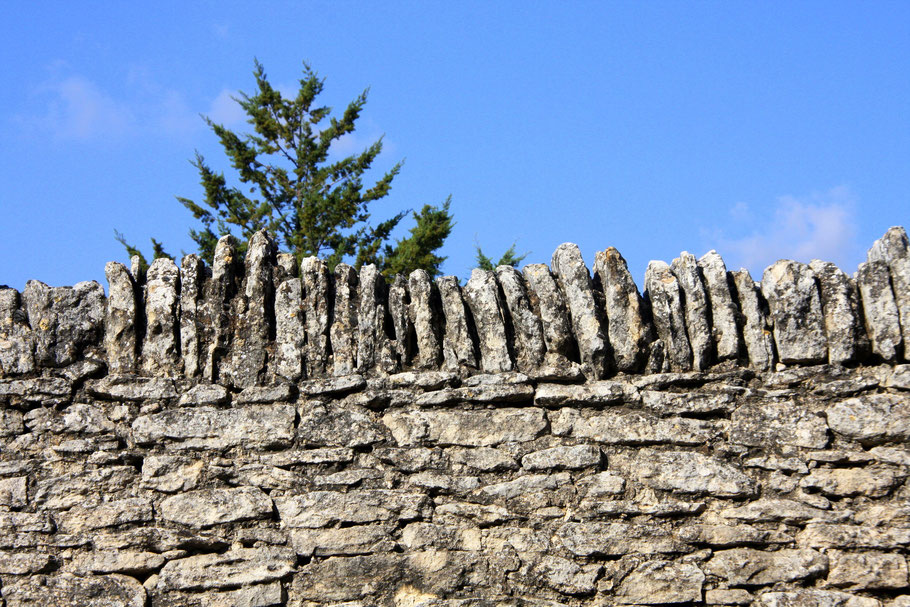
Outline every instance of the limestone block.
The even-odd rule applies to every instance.
[[[648,265],[645,277],[646,296],[651,308],[657,335],[663,344],[666,359],[670,369],[674,371],[690,371],[693,367],[693,354],[686,331],[686,319],[681,296],[679,281],[665,262],[652,260]]]
[[[522,457],[522,466],[527,469],[532,470],[563,469],[579,469],[599,465],[601,460],[601,453],[597,447],[590,445],[577,445],[573,446],[561,446],[532,452]]]
[[[818,279],[828,348],[828,359],[831,364],[842,364],[859,360],[865,355],[869,345],[863,322],[859,291],[855,282],[833,263],[814,260],[809,264]]]
[[[813,364],[827,361],[827,343],[824,330],[824,320],[816,276],[809,266],[796,261],[780,260],[764,270],[761,287],[769,307],[774,326],[774,337],[779,358],[784,363]]]
[[[146,593],[144,588],[135,578],[118,574],[99,576],[78,576],[68,573],[30,576],[8,585],[4,585],[3,596],[8,607],[70,607],[77,605],[88,607],[144,607],[146,603]]]
[[[469,328],[466,308],[457,278],[453,276],[444,276],[436,279],[436,285],[440,295],[445,323],[445,330],[442,349],[446,368],[455,371],[461,369],[477,367],[477,358]]]
[[[178,315],[179,271],[173,260],[163,257],[154,260],[148,269],[145,293],[145,313],[146,329],[142,344],[141,368],[144,374],[162,377],[174,377],[179,369],[179,326]]]
[[[20,309],[20,296],[17,290],[0,286],[0,377],[10,376],[27,373],[33,370],[35,366],[34,354],[35,344],[34,336],[26,321],[27,317],[24,311]]]
[[[829,555],[831,559],[831,568],[827,578],[827,583],[833,586],[850,587],[857,589],[899,589],[908,587],[908,567],[906,559],[903,555],[878,552],[860,552],[830,551]]]
[[[622,582],[617,593],[618,602],[622,604],[656,604],[701,602],[703,584],[706,576],[696,565],[689,563],[677,563],[670,561],[657,560],[643,563],[630,573]]]
[[[361,267],[359,278],[360,286],[358,320],[358,372],[364,374],[370,373],[388,374],[396,371],[398,365],[391,338],[386,331],[387,302],[388,298],[384,279],[374,264]]]
[[[204,329],[202,343],[204,350],[203,377],[209,381],[214,382],[218,379],[222,363],[229,351],[231,334],[231,302],[237,291],[237,286],[241,272],[239,265],[239,257],[236,250],[237,242],[233,236],[225,235],[218,240],[214,253],[211,278],[204,282],[204,299],[200,314],[201,323]]]
[[[158,590],[203,590],[215,588],[229,588],[266,582],[281,579],[296,569],[296,554],[290,548],[269,546],[257,548],[236,548],[222,554],[204,554],[168,561],[160,571],[158,586]]]
[[[385,414],[381,420],[389,429],[397,444],[401,446],[413,446],[424,442],[465,446],[488,447],[507,442],[526,442],[532,440],[542,433],[547,425],[543,410],[538,408],[498,408],[500,409],[425,411],[395,411]]]
[[[202,349],[202,336],[203,332],[202,321],[203,292],[206,275],[206,269],[202,260],[195,254],[185,255],[182,260],[180,268],[179,330],[181,354],[183,361],[183,372],[186,377],[194,377],[201,372],[204,356]]]
[[[359,309],[358,274],[350,265],[340,263],[335,266],[334,277],[335,294],[333,319],[330,331],[330,338],[333,354],[333,366],[332,373],[336,376],[343,376],[353,373],[357,367],[357,363],[359,323],[358,316]]]
[[[563,547],[571,553],[578,556],[616,556],[626,554],[654,554],[684,552],[687,548],[685,544],[672,536],[668,531],[652,524],[639,524],[624,522],[569,522],[560,526],[556,533],[556,538]]]
[[[136,286],[128,269],[120,263],[110,262],[105,265],[105,272],[109,287],[109,294],[106,311],[104,343],[107,354],[108,371],[116,375],[136,372],[138,358],[137,321],[137,307]]]
[[[427,495],[396,490],[361,490],[348,493],[332,491],[312,491],[301,494],[275,498],[275,502],[283,528],[319,528],[328,527],[338,523],[355,523],[359,524],[386,521],[414,520],[424,518],[429,514],[430,500]]]
[[[800,481],[800,486],[810,489],[815,489],[828,496],[840,497],[861,495],[873,498],[885,496],[901,480],[891,470],[878,470],[843,468],[816,468]]]
[[[910,441],[910,404],[905,396],[898,394],[870,394],[839,401],[828,408],[827,413],[828,425],[836,432],[849,438],[866,443],[877,443],[889,441]]]
[[[328,267],[324,261],[314,257],[306,257],[301,262],[300,269],[304,310],[304,320],[306,339],[306,377],[319,377],[326,374],[328,360],[330,329],[330,291]]]
[[[162,501],[159,507],[160,516],[166,520],[196,528],[204,528],[219,524],[243,520],[267,518],[272,514],[272,500],[260,489],[253,487],[238,487],[234,488],[194,490],[172,496]]]
[[[743,340],[750,364],[754,368],[760,370],[770,370],[775,362],[775,353],[771,326],[766,302],[760,290],[754,282],[747,270],[731,272],[737,295],[742,316],[742,324]]]
[[[439,332],[440,310],[441,303],[439,299],[439,294],[435,284],[425,270],[420,269],[412,272],[409,277],[408,284],[410,299],[408,307],[408,315],[416,337],[417,349],[417,367],[424,369],[436,369],[440,364],[442,357],[442,349]]]
[[[610,370],[607,366],[612,366],[612,352],[605,336],[603,310],[595,303],[591,278],[577,245],[570,243],[564,243],[557,248],[552,257],[551,265],[565,299],[583,370],[586,376],[592,379],[600,379]]]
[[[498,286],[493,272],[475,268],[463,290],[464,298],[470,308],[477,332],[481,369],[487,373],[505,372],[513,370],[506,333],[504,320],[498,293]]]
[[[710,560],[703,565],[705,573],[725,579],[730,584],[736,586],[766,585],[817,577],[828,572],[828,560],[826,556],[814,550],[805,549],[801,550],[784,549],[772,552],[768,552],[746,548],[733,549],[716,551]]]
[[[906,348],[906,344],[910,344],[910,242],[903,227],[890,227],[884,235],[874,243],[867,255],[869,261],[880,261],[886,263],[888,267],[895,300],[899,313],[902,338]],[[908,354],[905,350],[905,361]]]
[[[747,403],[737,408],[731,416],[730,440],[739,444],[758,447],[766,447],[772,445],[790,445],[814,449],[822,449],[828,444],[827,427],[825,419],[812,413],[802,406],[793,401],[774,402],[761,401]]]
[[[541,321],[532,309],[525,280],[520,272],[512,266],[499,266],[496,270],[496,277],[503,294],[505,306],[508,311],[514,338],[515,361],[518,369],[526,373],[530,373],[537,369],[543,362],[546,349]]]
[[[692,494],[707,494],[718,497],[746,497],[754,494],[756,489],[754,481],[731,465],[712,457],[695,452],[685,451],[657,451],[650,449],[639,449],[635,455],[625,454],[617,454],[610,459],[610,467],[637,478],[642,483],[656,489]]]
[[[295,528],[290,533],[290,541],[298,555],[307,557],[312,556],[346,556],[376,553],[391,552],[395,546],[395,542],[391,539],[394,529],[391,525],[379,524],[369,524],[338,528]]]
[[[795,591],[773,592],[766,592],[759,597],[759,606],[764,607],[882,607],[882,603],[878,600],[873,598],[857,596],[841,592],[806,589],[801,589]]]
[[[701,278],[697,261],[693,254],[684,251],[670,264],[670,270],[677,279],[682,295],[682,304],[685,317],[686,333],[692,352],[694,370],[704,370],[713,363],[715,356],[713,339],[708,306],[708,296]]]
[[[722,258],[717,252],[712,250],[707,253],[698,260],[698,268],[707,293],[712,323],[712,329],[715,351],[719,361],[738,358],[742,349],[742,342],[740,335],[739,310],[730,286],[732,278],[728,272]]]
[[[294,436],[295,409],[293,405],[255,405],[232,409],[219,409],[211,407],[201,407],[190,409],[172,409],[149,415],[139,416],[132,424],[133,439],[139,444],[156,444],[167,442],[175,449],[196,449],[200,448],[221,449],[237,446],[249,448],[263,448],[288,445]]]
[[[274,367],[275,374],[293,381],[300,379],[303,374],[305,353],[306,331],[304,320],[305,314],[301,281],[295,277],[289,277],[277,286],[275,297],[275,320],[276,330],[275,347],[276,351]]]
[[[532,308],[537,314],[541,321],[547,354],[567,362],[577,356],[577,348],[573,337],[564,295],[559,289],[549,268],[543,264],[528,264],[522,270],[524,278],[527,282],[529,299]]]
[[[394,348],[399,361],[402,367],[410,366],[414,353],[412,349],[415,339],[415,331],[409,315],[409,305],[410,297],[408,287],[408,278],[397,274],[389,288],[389,310],[395,335]]]
[[[645,321],[643,301],[625,260],[614,247],[595,253],[595,268],[603,292],[608,340],[612,349],[614,366],[619,372],[633,373],[641,370],[646,359],[648,345],[653,339],[653,328]]]
[[[35,340],[35,361],[39,367],[61,367],[76,361],[86,347],[101,344],[106,302],[103,288],[96,282],[81,282],[71,287],[51,287],[39,281],[29,280],[22,294],[22,299]]]
[[[888,266],[884,261],[870,261],[860,264],[857,270],[856,279],[861,296],[866,328],[873,353],[888,361],[896,360],[902,344],[902,338],[899,311],[892,289]]]
[[[297,438],[303,445],[322,447],[326,446],[349,447],[365,446],[379,442],[384,438],[383,429],[370,412],[362,407],[326,405],[316,401],[301,403],[299,410],[300,421],[297,428]]]

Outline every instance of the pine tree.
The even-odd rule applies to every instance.
[[[493,270],[497,267],[504,265],[515,267],[525,259],[529,253],[525,253],[517,256],[516,243],[513,243],[503,254],[498,261],[494,263],[492,259],[484,254],[479,244],[475,244],[475,249],[476,253],[475,258],[476,267],[485,270]]]
[[[257,230],[266,229],[274,236],[280,248],[295,254],[298,259],[313,255],[326,259],[331,269],[344,259],[358,266],[375,262],[386,276],[422,268],[436,276],[444,258],[437,254],[453,226],[448,199],[440,207],[428,205],[412,215],[416,223],[409,236],[391,243],[391,233],[409,211],[403,211],[375,224],[371,222],[370,204],[386,197],[403,164],[399,162],[367,188],[362,179],[382,150],[382,137],[361,152],[333,162],[328,161],[332,144],[353,131],[367,99],[367,89],[351,102],[340,117],[331,116],[332,109],[315,102],[325,83],[306,62],[295,98],[286,98],[270,84],[262,65],[256,60],[254,74],[258,91],[252,96],[242,93],[236,100],[247,114],[253,133],[239,134],[205,117],[206,122],[219,139],[241,185],[229,185],[223,173],[215,171],[197,151],[193,164],[198,171],[205,195],[201,202],[178,196],[178,200],[202,223],[201,228],[189,230],[202,258],[211,263],[218,238],[231,232],[244,244]],[[153,238],[157,256],[168,255]],[[137,251],[117,235],[130,253]]]

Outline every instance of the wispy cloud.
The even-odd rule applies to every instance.
[[[28,128],[50,131],[55,137],[66,139],[87,139],[96,137],[119,138],[131,130],[136,122],[136,117],[127,104],[117,100],[99,88],[95,83],[79,75],[73,75],[40,87],[39,92],[49,97],[42,114],[23,117],[20,122]]]
[[[834,262],[849,273],[861,254],[856,239],[856,198],[847,186],[839,186],[822,193],[814,193],[807,196],[784,195],[778,198],[772,208],[756,210],[741,202],[730,208],[731,223],[728,229],[714,233],[714,245],[724,256],[730,269],[745,267],[759,279],[764,268],[782,258],[806,262],[816,258]],[[744,234],[738,237],[727,236],[730,231]]]
[[[240,98],[240,93],[226,88],[221,90],[212,102],[208,111],[205,115],[214,122],[230,128],[240,125],[245,121],[246,115],[244,111],[234,98]]]

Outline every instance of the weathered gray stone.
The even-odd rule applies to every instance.
[[[620,522],[593,522],[575,523],[569,522],[559,527],[555,536],[565,549],[578,556],[592,556],[596,555],[615,556],[632,553],[653,554],[682,552],[686,550],[686,545],[658,526]]]
[[[668,418],[658,418],[651,415],[634,412],[624,414],[609,412],[602,415],[597,415],[587,418],[579,418],[572,425],[571,435],[578,438],[589,439],[606,444],[627,444],[632,445],[657,444],[698,445],[709,441],[717,434],[712,423],[708,421],[680,417]]]
[[[814,414],[792,401],[777,402],[760,401],[743,404],[731,414],[730,441],[749,446],[791,445],[813,449],[822,449],[828,444],[827,425],[824,418]]]
[[[423,369],[436,369],[442,359],[442,348],[438,330],[440,318],[440,304],[438,292],[428,273],[424,270],[419,269],[412,272],[409,277],[408,287],[410,298],[408,309],[409,318],[416,337],[417,351],[416,365]]]
[[[551,264],[555,276],[564,295],[583,370],[586,376],[592,379],[601,379],[612,368],[612,351],[605,337],[603,312],[595,301],[593,291],[591,278],[577,245],[570,243],[564,243],[559,246],[553,254]]]
[[[20,297],[17,290],[0,286],[0,377],[22,374],[32,371],[35,366],[34,354],[35,342],[34,336],[26,321],[27,317],[24,311],[20,309]]]
[[[480,489],[481,494],[494,499],[509,500],[534,493],[545,492],[549,493],[570,482],[570,477],[567,472],[552,474],[535,474],[520,476],[512,480],[488,485]]]
[[[453,276],[444,276],[436,279],[436,285],[438,289],[442,305],[443,315],[445,319],[445,331],[443,341],[443,356],[446,368],[456,370],[477,368],[477,357],[473,340],[469,328],[466,308],[457,278]]]
[[[293,572],[296,566],[296,556],[293,550],[288,548],[271,546],[258,548],[236,548],[222,554],[203,554],[170,561],[161,569],[158,585],[159,590],[202,590],[216,588],[229,588],[267,582],[280,579]]]
[[[640,392],[643,405],[654,412],[664,416],[681,414],[688,415],[699,415],[716,413],[728,411],[734,407],[735,396],[728,392],[709,392],[705,391],[674,393],[649,390],[644,390]]]
[[[892,372],[883,384],[885,387],[894,388],[902,390],[910,390],[910,365],[899,365],[894,367]]]
[[[622,477],[611,472],[601,472],[588,476],[577,479],[575,483],[580,495],[584,495],[587,498],[600,498],[604,496],[621,494],[625,486],[625,481]]]
[[[274,366],[275,374],[293,381],[300,379],[303,374],[306,336],[304,321],[303,293],[300,279],[291,276],[278,285],[275,295],[275,321],[276,329],[275,348],[276,352]]]
[[[910,242],[903,227],[890,227],[882,237],[874,243],[867,255],[869,261],[884,261],[888,266],[895,302],[899,311],[902,338],[905,348],[904,357],[906,361],[910,354],[906,350],[910,341]]]
[[[358,320],[358,372],[364,374],[371,373],[387,374],[397,371],[397,359],[395,355],[391,337],[386,333],[387,300],[386,285],[384,279],[374,264],[362,266],[359,277],[360,293]]]
[[[527,469],[532,470],[561,469],[579,469],[599,465],[601,460],[601,452],[597,447],[590,445],[577,445],[575,446],[560,446],[533,452],[526,455],[522,458],[522,466]]]
[[[198,384],[186,391],[181,393],[178,399],[178,406],[191,406],[208,405],[225,404],[231,400],[230,394],[226,388],[217,384]]]
[[[748,605],[752,604],[752,594],[744,589],[710,589],[705,591],[705,602],[710,605]]]
[[[68,400],[73,390],[73,384],[65,379],[47,377],[43,378],[12,380],[0,380],[0,398],[7,399],[13,403],[23,402],[40,404],[46,406],[60,405]]]
[[[115,431],[115,425],[108,417],[103,409],[99,406],[82,403],[77,403],[66,408],[63,415],[61,431],[69,433],[96,434],[111,432]]]
[[[798,536],[798,544],[812,548],[822,548],[875,549],[892,551],[898,548],[910,546],[910,527],[876,527],[865,525],[833,524],[808,524]]]
[[[447,450],[450,460],[454,464],[486,472],[517,469],[519,465],[515,458],[503,450],[489,447],[466,448],[454,448]]]
[[[595,267],[604,297],[604,310],[607,321],[607,335],[613,354],[613,364],[619,372],[633,373],[639,371],[646,361],[648,344],[653,340],[652,327],[645,321],[643,301],[625,260],[614,247],[595,253]]]
[[[8,437],[23,433],[25,430],[22,413],[16,410],[4,409],[0,409],[0,437]]]
[[[892,288],[888,266],[884,261],[868,261],[860,264],[857,270],[856,279],[862,300],[865,324],[873,353],[888,361],[896,360],[902,344],[902,338],[899,312]]]
[[[120,525],[129,523],[148,522],[153,518],[152,506],[148,499],[141,498],[129,498],[125,499],[103,502],[93,506],[75,506],[64,512],[57,515],[58,528],[65,533],[76,533]]]
[[[707,253],[698,260],[698,266],[708,297],[715,351],[719,361],[739,358],[742,348],[742,341],[740,337],[739,309],[730,288],[731,277],[727,270],[722,258],[716,251],[712,250]]]
[[[678,530],[678,537],[687,543],[708,545],[714,547],[729,547],[750,544],[765,545],[773,543],[790,543],[795,540],[792,536],[776,531],[761,529],[747,525],[699,524],[693,524],[682,527]]]
[[[178,456],[150,455],[143,459],[142,468],[142,486],[166,493],[175,493],[179,491],[189,491],[196,488],[200,480],[204,467],[204,461],[200,459],[192,459]]]
[[[750,364],[754,368],[760,370],[770,370],[775,362],[775,355],[771,324],[767,310],[767,303],[748,271],[743,269],[731,273],[737,296],[742,317],[742,328],[743,340]]]
[[[800,589],[795,591],[773,592],[766,592],[759,597],[760,607],[882,607],[882,603],[877,599],[852,595],[847,593],[808,589]]]
[[[165,440],[175,449],[221,449],[237,446],[252,448],[263,448],[271,446],[287,446],[294,436],[295,409],[293,405],[264,405],[230,409],[218,409],[211,407],[202,407],[190,409],[175,409],[138,417],[132,424],[132,435],[137,444],[159,444]]]
[[[316,257],[308,257],[301,260],[300,270],[305,312],[304,317],[306,336],[306,377],[319,377],[326,374],[328,360],[330,329],[330,292],[328,268],[326,263]]]
[[[206,269],[202,260],[195,254],[185,255],[182,260],[180,270],[179,330],[181,355],[183,360],[183,374],[187,377],[194,377],[201,372],[204,355],[201,349],[203,328],[201,322],[201,309],[203,305],[203,292]]]
[[[755,494],[755,482],[732,466],[717,459],[696,452],[680,451],[657,451],[650,449],[640,449],[634,454],[616,454],[610,460],[610,467],[637,478],[643,483],[656,489],[695,494],[707,494],[718,497],[743,497]]]
[[[543,555],[538,559],[533,561],[524,573],[531,581],[541,582],[563,594],[577,595],[591,593],[595,587],[595,583],[601,568],[599,564],[592,564],[581,566],[571,560],[551,555]]]
[[[409,315],[409,303],[408,278],[397,274],[389,288],[389,312],[395,332],[394,346],[395,352],[402,367],[410,366],[414,354],[412,346],[415,341],[415,331]]]
[[[86,381],[86,388],[90,394],[106,399],[132,401],[161,400],[176,398],[177,394],[173,380],[164,378],[151,378],[137,377],[128,375],[124,376],[109,375],[101,379]]]
[[[0,506],[4,506],[18,509],[27,506],[27,478],[23,476],[21,477],[16,477],[0,479]]]
[[[108,371],[116,375],[136,372],[138,358],[136,286],[128,269],[118,262],[108,262],[105,267],[105,273],[109,286],[109,295],[106,309],[104,343],[107,354]]]
[[[333,321],[330,330],[330,337],[333,354],[333,366],[332,373],[336,376],[343,376],[354,372],[357,367],[357,355],[358,349],[357,340],[359,329],[358,310],[359,312],[358,274],[350,265],[340,263],[335,266],[334,276],[335,280],[334,307]]]
[[[26,575],[38,573],[47,569],[54,561],[50,554],[8,553],[0,553],[0,574],[15,575]]]
[[[910,402],[901,394],[870,394],[837,402],[828,408],[826,413],[829,427],[837,433],[865,443],[878,443],[892,441],[910,441]]]
[[[166,520],[196,528],[204,528],[218,524],[250,519],[268,518],[272,512],[272,500],[257,487],[238,487],[221,489],[203,489],[177,494],[162,501],[159,507],[160,516]]]
[[[389,428],[397,444],[401,446],[417,445],[424,442],[466,446],[493,446],[507,442],[526,442],[534,439],[546,428],[547,422],[542,408],[502,408],[496,409],[453,411],[400,411],[390,412],[383,416],[381,421]]]
[[[171,258],[161,257],[153,261],[148,270],[145,291],[145,313],[146,329],[142,343],[141,370],[146,374],[162,377],[174,377],[179,369],[179,331],[178,314],[179,270]]]
[[[774,326],[774,337],[779,358],[784,363],[812,364],[827,361],[827,344],[824,327],[824,321],[816,276],[809,266],[796,261],[780,260],[764,270],[761,287],[767,300]]]
[[[818,577],[826,573],[828,569],[828,558],[814,550],[796,550],[784,549],[773,552],[768,552],[745,548],[736,548],[727,550],[716,551],[710,560],[703,565],[704,572],[725,579],[730,584],[736,586],[745,586],[766,585],[781,582],[790,582],[802,579]]]
[[[222,370],[223,380],[236,387],[244,388],[262,383],[265,379],[270,328],[274,306],[274,286],[272,278],[278,246],[265,230],[255,233],[250,240],[245,257],[245,273],[241,293],[233,302],[233,332],[228,363]]]
[[[714,357],[714,346],[708,306],[708,297],[700,276],[698,264],[694,255],[684,251],[670,264],[670,271],[676,276],[682,295],[682,305],[685,317],[686,332],[692,353],[694,370],[703,370],[712,364]]]
[[[204,328],[203,337],[204,356],[203,367],[203,377],[213,383],[219,379],[220,368],[229,351],[231,332],[231,314],[230,303],[237,290],[239,270],[239,257],[236,250],[237,241],[232,235],[225,235],[218,240],[214,253],[211,278],[205,282],[204,299],[200,316]]]
[[[339,528],[295,528],[290,533],[290,541],[297,553],[302,556],[325,556],[354,555],[389,552],[395,547],[395,542],[391,539],[393,532],[393,527],[381,524],[370,524]]]
[[[367,523],[387,521],[414,520],[424,518],[429,514],[431,503],[429,497],[423,494],[394,490],[361,490],[356,492],[344,493],[333,491],[311,491],[306,493],[274,499],[283,528],[319,528],[326,527],[339,523]]]
[[[677,563],[670,561],[657,560],[642,563],[623,580],[617,592],[618,602],[622,604],[660,604],[701,602],[705,575],[696,565],[689,563]]]
[[[516,366],[525,373],[530,373],[536,370],[543,362],[546,349],[541,321],[532,309],[525,282],[520,272],[512,266],[503,265],[496,268],[496,277],[503,294],[505,307],[507,308],[513,334]]]
[[[358,390],[366,386],[366,381],[362,375],[353,374],[331,378],[317,379],[307,381],[298,384],[298,389],[301,395],[311,396],[336,395]]]
[[[51,287],[39,281],[29,280],[22,294],[22,299],[35,340],[35,361],[39,366],[52,367],[61,367],[76,361],[87,346],[93,346],[101,343],[106,304],[103,287],[96,282],[81,282],[71,287]]]
[[[341,407],[331,404],[327,405],[316,401],[301,404],[299,412],[300,420],[297,429],[297,435],[302,444],[309,446],[328,446],[355,447],[373,444],[383,440],[384,436],[380,425],[369,411],[361,407]]]
[[[511,371],[512,367],[502,310],[498,294],[498,286],[493,272],[475,268],[463,290],[464,299],[470,308],[477,332],[481,367],[484,372],[491,373]]]
[[[638,392],[631,386],[622,382],[605,380],[578,385],[548,384],[539,384],[535,394],[535,403],[546,406],[577,404],[596,405],[617,404],[626,401],[635,401]]]
[[[878,552],[869,552],[859,553],[839,551],[830,551],[831,567],[827,577],[827,583],[833,586],[848,587],[858,589],[896,589],[908,587],[908,567],[906,559],[903,555]]]
[[[134,578],[117,574],[101,576],[78,576],[68,573],[30,576],[3,587],[3,596],[8,607],[72,607],[76,605],[83,607],[144,607],[146,603],[146,592],[142,585]]]
[[[101,549],[81,554],[72,561],[72,570],[81,574],[100,573],[121,573],[130,575],[145,574],[158,570],[166,562],[166,558],[160,554],[152,552],[135,550],[111,550]]]
[[[791,524],[797,524],[821,522],[839,522],[849,518],[850,512],[841,513],[819,509],[797,501],[788,499],[762,498],[737,507],[725,508],[720,513],[723,518],[752,522],[783,522]]]
[[[836,468],[816,468],[800,481],[800,486],[810,489],[815,489],[826,495],[840,497],[862,495],[872,498],[885,496],[901,480],[892,471],[885,469],[874,470],[866,469]]]
[[[686,331],[685,314],[683,307],[679,282],[667,264],[662,261],[651,261],[648,265],[645,277],[646,296],[651,308],[657,335],[664,346],[664,350],[669,369],[676,371],[690,371],[693,367],[693,354]]]
[[[865,355],[869,345],[863,322],[859,292],[854,281],[833,263],[813,259],[809,265],[818,279],[828,348],[828,361],[832,364],[842,364],[859,360]]]
[[[577,349],[572,332],[564,295],[558,287],[551,271],[545,264],[527,264],[522,271],[529,288],[528,293],[531,306],[541,320],[547,355],[556,359],[557,363],[563,361],[567,362],[577,356]]]
[[[279,402],[286,402],[292,400],[295,394],[294,386],[287,384],[274,384],[276,385],[256,386],[251,386],[244,389],[233,398],[235,404],[267,404]]]

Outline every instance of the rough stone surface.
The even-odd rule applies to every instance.
[[[118,574],[103,576],[78,576],[68,573],[63,573],[56,575],[40,575],[24,579],[3,588],[3,596],[8,607],[40,606],[49,607],[70,607],[77,605],[88,607],[144,607],[146,599],[145,588],[134,578]]]
[[[546,349],[541,321],[532,308],[524,278],[518,270],[511,266],[499,266],[496,270],[496,277],[499,285],[502,290],[504,302],[507,309],[513,335],[516,365],[520,371],[527,373],[533,373],[543,362]]]
[[[715,353],[719,361],[737,359],[740,355],[742,345],[740,334],[739,312],[730,288],[731,278],[721,257],[716,251],[712,250],[707,253],[698,260],[698,267],[708,298],[710,312]]]
[[[694,494],[709,494],[720,497],[745,497],[755,493],[755,484],[753,480],[732,466],[716,459],[696,452],[676,451],[657,451],[649,449],[640,449],[635,456],[625,456],[611,459],[611,467],[616,466],[622,473],[635,475],[642,483],[657,489]]]
[[[408,284],[410,299],[408,310],[409,318],[415,333],[417,345],[417,364],[420,368],[427,369],[437,368],[442,358],[442,348],[439,334],[437,329],[440,316],[440,308],[439,293],[426,270],[415,270],[410,274]]]
[[[899,312],[892,289],[888,266],[884,261],[869,261],[859,265],[856,279],[861,296],[866,328],[871,344],[872,351],[886,361],[895,360],[902,345],[902,338]]]
[[[559,289],[549,268],[543,264],[527,264],[522,271],[529,288],[528,292],[531,305],[541,320],[547,355],[551,355],[564,364],[577,355],[577,350],[572,333],[564,296]]]
[[[388,298],[389,302],[389,310],[395,334],[394,345],[395,352],[402,367],[410,366],[413,356],[412,346],[415,340],[414,328],[409,316],[409,303],[408,278],[397,274],[389,288]]]
[[[613,364],[618,371],[629,373],[637,372],[643,367],[647,354],[647,346],[653,339],[653,328],[645,321],[643,300],[622,255],[614,247],[595,253],[595,268],[604,297],[604,309],[607,322],[608,339],[613,352]]]
[[[828,345],[828,361],[832,364],[843,364],[862,359],[868,347],[862,316],[859,291],[855,282],[833,263],[813,260],[809,265],[819,281],[821,302],[823,311],[826,337]]]
[[[159,590],[201,590],[213,588],[228,588],[251,584],[267,582],[281,578],[295,570],[296,558],[292,550],[281,547],[262,547],[264,548],[234,549],[222,554],[204,554],[170,561],[161,569],[158,584]]]
[[[202,260],[195,254],[185,255],[182,260],[180,270],[180,298],[179,302],[180,316],[179,329],[180,347],[183,364],[184,375],[188,377],[194,377],[200,373],[202,360],[201,341],[203,329],[201,325],[201,312],[203,292],[206,269]]]
[[[335,295],[333,321],[330,330],[330,336],[333,353],[333,375],[338,376],[343,376],[354,372],[357,366],[357,362],[359,323],[358,315],[359,307],[359,298],[357,289],[359,277],[356,271],[349,265],[341,263],[335,267]]]
[[[359,277],[360,295],[358,318],[358,351],[357,362],[359,372],[364,374],[375,373],[389,373],[394,371],[397,365],[391,337],[386,330],[387,301],[385,280],[374,264],[362,266]]]
[[[892,394],[873,394],[839,401],[827,409],[828,425],[836,432],[852,439],[867,443],[874,443],[910,440],[910,403],[904,395]]]
[[[154,260],[148,269],[145,290],[145,333],[142,343],[141,367],[144,373],[154,376],[173,377],[177,374],[179,359],[179,324],[177,319],[178,301],[180,285],[178,268],[171,259],[162,257]]]
[[[657,335],[663,344],[668,370],[679,371],[690,371],[693,367],[693,355],[686,331],[686,321],[679,282],[667,264],[661,261],[651,261],[647,268],[645,278],[646,295],[651,308]]]
[[[96,282],[81,282],[71,287],[50,287],[39,281],[29,280],[22,294],[22,299],[35,342],[35,361],[39,366],[60,367],[75,362],[86,347],[102,342],[102,332],[105,315],[105,299],[103,287]]]
[[[761,370],[771,369],[775,361],[775,353],[769,314],[767,310],[767,302],[747,270],[732,272],[733,281],[736,288],[742,319],[743,340],[751,367]]]
[[[899,312],[902,340],[905,345],[910,343],[910,241],[903,227],[890,227],[883,237],[876,241],[869,251],[867,257],[870,262],[879,261],[884,262],[888,266],[895,302]]]
[[[137,314],[136,286],[127,268],[118,262],[109,262],[105,267],[105,273],[109,286],[109,294],[105,319],[105,337],[104,342],[107,353],[107,362],[110,373],[123,374],[135,372],[138,358]]]
[[[138,444],[146,444],[166,442],[172,444],[172,448],[183,449],[209,448],[218,449],[240,446],[255,448],[286,444],[293,438],[293,426],[295,418],[294,406],[289,405],[264,405],[225,410],[209,407],[169,410],[137,418],[132,425],[133,436]]]
[[[714,347],[711,324],[708,313],[708,296],[701,278],[698,264],[695,256],[687,252],[683,252],[670,264],[670,270],[676,277],[683,296],[682,302],[685,318],[686,331],[692,352],[693,366],[696,370],[703,370],[712,364],[714,357]]]
[[[159,507],[162,518],[166,520],[196,528],[205,528],[218,524],[248,519],[266,518],[272,514],[272,500],[258,488],[250,487],[240,487],[227,489],[210,489],[191,491],[172,496],[162,501]]]
[[[331,311],[329,295],[330,290],[328,268],[325,262],[315,257],[307,257],[301,261],[300,269],[304,308],[304,320],[306,339],[306,377],[317,377],[325,375],[328,361],[330,325],[330,315]]]
[[[498,293],[498,286],[493,272],[475,268],[463,290],[464,298],[471,310],[478,336],[481,369],[486,373],[506,372],[513,369],[507,341],[505,324]]]
[[[704,573],[694,564],[676,563],[669,561],[656,560],[644,563],[633,570],[623,581],[617,593],[620,604],[658,604],[700,602],[702,597],[702,588],[705,578]]]
[[[717,551],[704,566],[705,573],[718,576],[734,586],[759,586],[816,577],[826,573],[828,569],[828,559],[822,554],[814,550],[783,550],[768,552],[745,548]]]
[[[11,376],[28,373],[34,370],[35,366],[34,351],[35,346],[33,333],[28,326],[27,317],[21,307],[21,299],[17,290],[0,286],[0,377]]]
[[[466,308],[457,278],[450,276],[444,276],[436,279],[436,285],[440,295],[443,313],[445,330],[443,340],[443,356],[446,368],[453,370],[477,368],[477,359],[470,333]]]
[[[303,293],[300,280],[292,276],[277,286],[275,297],[275,316],[276,334],[275,345],[276,353],[274,367],[274,372],[278,375],[293,381],[300,379],[303,374],[306,343],[304,319],[305,315],[303,301]]]
[[[213,261],[211,278],[205,282],[201,320],[204,330],[202,343],[204,348],[203,377],[213,383],[219,379],[222,364],[229,351],[230,343],[231,312],[230,303],[237,291],[240,271],[238,257],[236,249],[237,243],[233,236],[227,235],[220,238],[216,244]]]
[[[761,288],[768,303],[774,327],[774,338],[780,360],[785,364],[798,363],[805,364],[820,363],[827,360],[827,346],[821,302],[815,274],[809,266],[798,262],[781,260],[770,266],[764,271]]]

